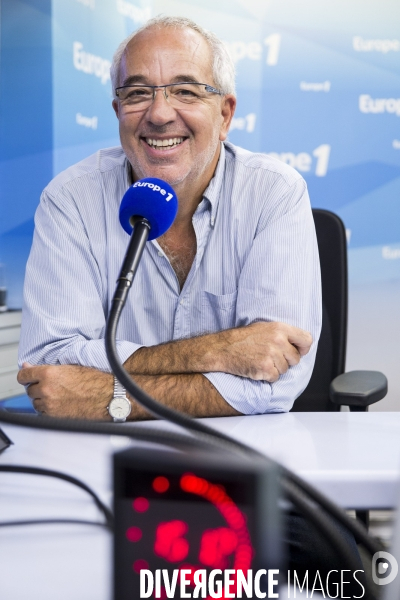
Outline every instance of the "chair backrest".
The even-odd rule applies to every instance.
[[[345,365],[347,334],[347,310],[348,298],[347,275],[347,244],[345,228],[340,218],[335,214],[329,211],[320,209],[313,209],[313,213],[317,236],[321,268],[323,315],[322,329],[317,352],[315,365],[311,379],[307,387],[295,402],[292,411],[335,411],[340,409],[329,400],[329,387],[332,380],[338,375],[344,372]]]

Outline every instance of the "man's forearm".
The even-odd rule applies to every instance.
[[[221,332],[217,334],[210,334],[192,338],[184,339],[148,347],[142,347],[129,357],[124,364],[125,369],[132,375],[154,375],[187,374],[200,373],[212,371],[216,366],[216,362],[215,358],[218,354],[217,344],[227,332]]]
[[[76,365],[32,365],[24,364],[18,375],[18,382],[27,386],[27,392],[33,401],[35,409],[48,416],[71,418],[81,418],[101,420],[110,420],[107,408],[113,394],[113,378],[112,374]],[[162,404],[195,417],[236,415],[240,414],[227,403],[208,379],[200,374],[187,375],[135,376],[135,382],[149,394]],[[149,413],[131,397],[132,410],[129,420],[141,420],[150,418]]]
[[[142,375],[134,376],[135,382],[145,391],[165,406],[190,415],[194,417],[205,417],[232,416],[241,414],[228,404],[207,378],[200,374],[191,374],[185,375],[172,375],[150,376]],[[133,402],[131,415],[129,419],[134,420],[149,419],[149,414],[139,403]]]
[[[123,365],[133,376],[142,375],[156,375],[189,374],[215,372],[222,372],[255,380],[276,381],[289,367],[298,363],[301,357],[308,352],[312,341],[310,334],[302,330],[284,323],[266,322],[255,322],[248,326],[235,328],[197,337],[179,340],[154,346],[140,348],[129,357]]]

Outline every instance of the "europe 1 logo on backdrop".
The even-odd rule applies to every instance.
[[[270,35],[263,40],[263,44],[257,41],[247,42],[240,41],[224,42],[234,62],[236,63],[241,60],[246,59],[257,61],[262,60],[264,50],[266,51],[265,62],[267,66],[275,66],[278,64],[281,42],[281,34],[275,33]]]
[[[95,75],[101,82],[104,85],[110,80],[110,71],[111,63],[109,60],[85,51],[82,43],[78,41],[74,41],[72,50],[73,58],[73,65],[75,69],[90,75]]]
[[[257,118],[255,113],[250,113],[243,117],[234,117],[231,122],[230,129],[230,133],[234,130],[238,130],[245,131],[248,133],[253,133],[255,129],[256,119]]]
[[[272,152],[268,152],[269,155],[274,157],[291,166],[301,172],[307,172],[314,171],[314,174],[318,177],[323,177],[327,174],[330,155],[331,150],[331,146],[327,144],[322,144],[312,151],[312,155],[306,152],[301,152],[297,154],[290,152],[284,152],[280,153]]]

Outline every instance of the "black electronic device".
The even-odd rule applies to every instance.
[[[276,464],[255,460],[250,461],[234,456],[195,453],[185,454],[133,448],[114,455],[114,506],[115,524],[114,547],[114,600],[129,600],[147,597],[156,598],[181,598],[182,571],[189,584],[185,587],[191,598],[196,585],[205,584],[207,592],[206,596],[199,593],[199,597],[210,597],[208,591],[210,583],[207,579],[214,570],[213,590],[222,590],[221,598],[225,597],[223,590],[227,570],[232,570],[230,592],[236,592],[238,570],[242,571],[252,589],[258,572],[260,589],[266,589],[267,577],[261,570],[282,569],[282,539],[278,503],[278,470]],[[249,595],[243,587],[243,598],[253,597],[253,591]]]

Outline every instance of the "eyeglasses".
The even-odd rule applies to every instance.
[[[137,84],[124,86],[116,88],[115,93],[122,105],[128,106],[134,110],[139,111],[145,110],[153,103],[157,89],[162,89],[165,99],[174,107],[181,108],[185,105],[197,105],[210,98],[215,94],[223,96],[223,92],[207,84],[199,83],[178,82],[178,83],[155,86]]]

